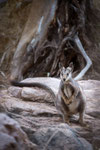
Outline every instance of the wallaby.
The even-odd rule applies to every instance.
[[[85,110],[86,102],[84,94],[81,88],[77,82],[72,78],[73,66],[72,62],[67,68],[62,67],[60,70],[60,80],[61,78],[59,89],[56,100],[56,105],[57,109],[61,112],[63,116],[64,122],[69,123],[69,118],[74,114],[79,113],[79,122],[80,124],[84,124],[83,119]]]
[[[41,83],[36,82],[30,83],[23,82],[11,81],[11,84],[15,86],[24,87],[38,87],[44,89],[50,93],[53,97],[56,107],[60,112],[63,116],[64,122],[69,123],[69,117],[74,114],[79,113],[79,121],[82,125],[83,124],[83,120],[85,109],[85,97],[82,91],[82,90],[76,81],[74,81],[73,77],[72,79],[73,64],[71,64],[65,69],[63,66],[60,70],[60,76],[61,82],[60,80],[59,90],[57,94],[58,95],[55,95],[51,88]]]

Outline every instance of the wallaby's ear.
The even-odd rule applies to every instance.
[[[59,61],[59,68],[60,70],[63,66]]]
[[[60,62],[59,65],[59,71],[62,72],[60,71],[65,70],[65,68]]]
[[[72,70],[73,73],[74,67],[73,63],[72,61],[69,65],[69,66]]]

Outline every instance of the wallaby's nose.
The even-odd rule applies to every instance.
[[[67,80],[65,79],[64,77],[63,81]]]

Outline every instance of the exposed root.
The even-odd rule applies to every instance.
[[[86,65],[83,69],[74,79],[75,80],[80,80],[85,74],[91,66],[92,65],[92,61],[91,60],[86,53],[79,38],[78,35],[75,35],[74,39],[77,46],[82,55],[85,59],[87,64]]]
[[[84,69],[80,72],[80,74],[76,76],[75,80],[78,80],[83,77],[88,70],[92,64],[91,60],[90,59],[87,55],[78,36],[77,35],[78,32],[80,37],[80,34],[84,39],[84,37],[86,14],[86,10],[87,4],[85,0],[80,1],[76,0],[67,1],[56,1],[54,4],[54,1],[47,1],[47,3],[50,3],[50,7],[48,7],[48,9],[44,6],[42,1],[39,0],[38,4],[39,3],[41,4],[43,8],[39,7],[39,9],[44,9],[44,7],[47,11],[47,15],[46,12],[44,12],[39,14],[37,24],[39,25],[35,26],[31,25],[35,28],[36,27],[35,32],[36,33],[33,32],[33,28],[31,28],[33,35],[28,35],[28,36],[33,38],[31,38],[27,40],[27,44],[26,45],[26,41],[21,49],[20,47],[20,54],[18,49],[16,54],[22,55],[18,58],[14,56],[13,63],[15,66],[13,64],[11,75],[14,78],[21,80],[21,76],[27,77],[28,76],[47,76],[47,74],[49,71],[51,76],[58,75],[58,71],[59,67],[58,66],[59,62],[67,66],[73,59],[73,58],[77,56],[80,52],[84,58],[85,59],[87,64]],[[24,39],[27,35],[23,33],[24,37]],[[70,55],[68,58],[69,49],[70,51]],[[79,51],[76,51],[76,45],[77,47]],[[40,10],[38,11],[42,12],[44,10]],[[33,13],[29,17],[33,17],[31,16]],[[26,53],[25,51],[26,48]],[[74,53],[72,52],[75,51]]]

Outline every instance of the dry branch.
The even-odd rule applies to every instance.
[[[86,65],[83,69],[74,79],[75,80],[80,80],[85,74],[91,66],[92,65],[92,61],[91,60],[86,53],[79,38],[77,34],[76,34],[74,38],[74,39],[79,51],[80,51],[82,55],[85,59],[86,61]]]

